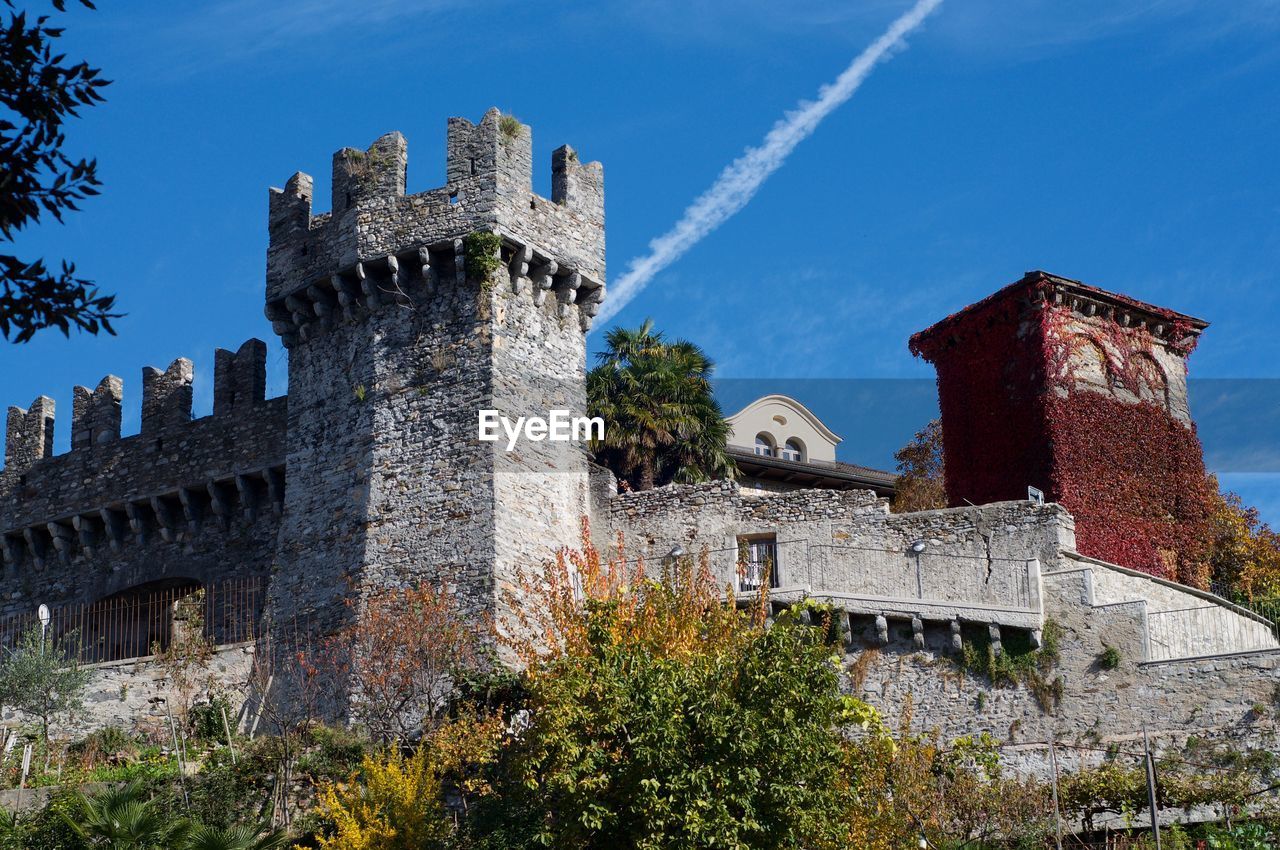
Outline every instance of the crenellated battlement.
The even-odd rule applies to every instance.
[[[219,416],[233,413],[238,410],[245,410],[264,401],[266,392],[266,367],[267,347],[263,340],[249,339],[236,352],[220,349],[215,350],[215,370],[214,415]]]
[[[194,364],[186,358],[178,358],[164,371],[149,366],[143,368],[142,434],[149,435],[192,420],[192,388],[194,377]]]
[[[38,461],[53,454],[55,401],[47,396],[39,396],[26,410],[12,405],[8,409],[6,435],[5,470],[15,474],[25,471]]]
[[[165,370],[149,366],[142,369],[143,391],[140,436],[177,439],[191,426],[194,365],[190,359],[178,358]],[[214,416],[252,415],[252,409],[265,401],[266,345],[262,340],[250,339],[235,353],[219,349],[215,352]],[[124,380],[108,374],[92,390],[83,386],[74,387],[70,454],[99,451],[105,446],[120,442]],[[53,399],[41,395],[27,409],[8,407],[4,474],[26,472],[41,461],[53,457],[55,406]]]
[[[270,194],[266,314],[287,347],[318,332],[391,304],[405,306],[435,295],[438,284],[461,288],[467,281],[464,241],[472,232],[498,233],[501,238],[500,260],[508,269],[512,292],[531,291],[539,308],[553,290],[560,318],[569,319],[576,304],[583,328],[588,328],[605,295],[603,168],[599,163],[581,163],[572,147],[562,146],[552,156],[552,200],[533,194],[532,129],[492,108],[477,125],[456,116],[447,122],[446,186],[406,196],[407,144],[400,133],[386,134],[364,151],[346,147],[333,155],[332,211],[312,216],[314,180],[301,172]]]
[[[44,602],[90,600],[127,586],[176,574],[204,580],[267,570],[284,497],[288,398],[265,400],[265,343],[254,338],[234,353],[220,350],[216,355],[213,415],[192,419],[193,362],[179,357],[166,368],[144,367],[140,434],[121,437],[123,380],[109,375],[93,389],[75,387],[70,452],[53,455],[54,401],[41,396],[27,409],[9,407],[4,468],[0,472],[0,553],[8,586],[0,602],[0,613],[29,606],[34,593]]]
[[[71,446],[73,450],[84,449],[119,439],[121,428],[121,404],[123,396],[123,382],[119,377],[108,375],[93,390],[77,385],[73,390],[73,404]]]

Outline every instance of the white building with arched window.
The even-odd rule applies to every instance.
[[[731,429],[728,445],[729,453],[737,463],[742,474],[741,484],[745,492],[767,493],[804,488],[871,489],[880,495],[892,496],[896,477],[891,473],[836,460],[836,446],[842,441],[816,415],[795,399],[779,394],[771,394],[755,400],[727,419]]]

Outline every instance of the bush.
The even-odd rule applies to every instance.
[[[430,759],[427,747],[421,746],[408,758],[393,749],[363,759],[358,780],[326,785],[321,791],[316,813],[325,833],[316,837],[317,846],[326,850],[444,850],[453,831],[453,823],[445,806],[438,770]]]

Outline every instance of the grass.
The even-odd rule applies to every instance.
[[[524,130],[524,125],[520,120],[510,113],[503,113],[499,119],[499,129],[504,139],[509,140],[513,140],[519,138],[522,134]]]

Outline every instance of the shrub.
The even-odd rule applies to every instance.
[[[437,768],[429,758],[428,748],[423,745],[407,758],[395,750],[386,750],[376,756],[365,756],[357,779],[348,782],[328,785],[321,790],[316,812],[327,833],[316,837],[317,846],[325,850],[427,850],[446,847],[453,830],[453,824],[445,807]]]
[[[503,632],[508,646],[525,661],[530,707],[498,757],[492,794],[481,801],[474,819],[474,834],[483,847],[821,847],[838,836],[849,789],[838,727],[875,722],[874,712],[855,698],[841,695],[838,666],[824,629],[806,626],[797,615],[784,614],[768,629],[761,609],[739,610],[721,598],[706,561],[682,558],[651,578],[642,563],[605,563],[585,535],[582,552],[562,553],[547,570],[518,577],[520,605]]]
[[[499,253],[501,246],[501,238],[498,234],[486,231],[476,231],[465,236],[463,241],[466,272],[469,280],[480,284],[486,288],[491,284],[491,275],[502,266],[502,261]]]

